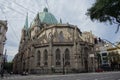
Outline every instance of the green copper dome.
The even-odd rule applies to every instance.
[[[56,18],[53,16],[55,15],[53,15],[50,13],[49,13],[47,8],[44,8],[43,12],[41,12],[40,11],[39,16],[41,23],[53,24],[57,24],[58,22]]]

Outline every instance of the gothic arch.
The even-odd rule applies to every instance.
[[[66,49],[65,52],[65,60],[70,60],[70,53],[69,49]]]
[[[48,65],[48,51],[45,49],[43,53],[44,57],[43,55],[44,63],[45,66]]]
[[[89,49],[90,48],[86,47],[84,49],[84,61],[85,71],[88,72],[88,58],[89,54],[88,56]]]
[[[56,49],[56,60],[60,60],[61,57],[60,52],[61,54],[60,49]]]
[[[37,65],[39,66],[40,65],[41,53],[38,49],[37,54]]]
[[[59,41],[62,42],[64,41],[64,38],[63,31],[60,31],[59,36]]]
[[[66,55],[64,55],[65,61],[65,65],[70,65],[70,52],[68,48],[66,49],[64,54]]]
[[[56,49],[55,54],[56,58],[55,56],[56,61],[56,65],[61,65],[61,61],[60,63],[61,57],[61,53],[60,49]]]

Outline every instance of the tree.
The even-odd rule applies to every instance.
[[[96,0],[96,1],[92,6],[92,7],[88,9],[87,15],[91,17],[89,18],[94,21],[95,20],[97,20],[101,22],[110,22],[110,24],[117,24],[118,26],[116,32],[118,32],[120,25],[120,0]]]
[[[4,68],[8,73],[12,72],[13,68],[13,62],[7,62],[4,64]]]
[[[98,66],[99,69],[101,64],[102,60],[101,62],[101,57],[100,53],[96,53],[97,60]]]
[[[117,69],[119,68],[120,58],[120,53],[119,55],[118,51],[114,52],[110,52],[108,55],[108,58],[110,62],[112,70]]]

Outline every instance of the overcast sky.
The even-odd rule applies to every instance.
[[[28,12],[29,21],[29,25],[33,19],[38,12],[42,12],[44,7],[48,7],[49,11],[50,12],[56,17],[59,22],[60,18],[61,18],[63,23],[67,23],[67,22],[71,24],[76,25],[80,28],[81,31],[89,31],[91,30],[95,35],[104,39],[106,39],[112,42],[120,41],[120,31],[116,34],[115,35],[116,27],[118,25],[109,25],[109,23],[100,23],[96,21],[94,22],[91,21],[87,15],[86,17],[85,13],[87,12],[87,9],[91,7],[95,0],[47,0],[47,3],[46,0],[0,0],[0,19],[3,20],[7,19],[8,23],[8,30],[6,36],[7,34],[7,39],[5,47],[7,50],[8,59],[11,60],[16,53],[18,52],[18,48],[20,40],[21,34],[21,29],[22,29],[24,25],[27,12]]]

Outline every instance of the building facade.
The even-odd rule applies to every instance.
[[[110,47],[112,48],[109,47],[107,50],[109,59],[108,57],[108,59],[110,66],[112,70],[120,70],[120,43],[118,44],[114,47]]]
[[[43,12],[38,13],[34,19],[31,23],[30,27],[28,27],[28,19],[26,16],[26,20],[23,30],[22,28],[21,42],[20,40],[19,50],[13,60],[13,69],[14,73],[21,73],[24,71],[31,73],[51,73],[56,72],[54,73],[69,72],[82,72],[92,71],[94,67],[94,58],[92,58],[88,55],[93,54],[94,54],[94,40],[92,32],[84,32],[82,33],[78,27],[74,25],[68,24],[63,24],[61,20],[58,22],[54,15],[49,12],[47,8],[44,8]]]
[[[0,69],[1,71],[3,60],[4,45],[6,40],[6,33],[8,28],[7,25],[7,21],[0,20]]]
[[[101,39],[96,37],[95,41],[96,45],[95,43],[95,49],[97,64],[98,68],[103,68],[105,70],[120,70],[120,43],[115,44],[105,39]]]

